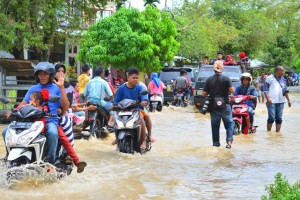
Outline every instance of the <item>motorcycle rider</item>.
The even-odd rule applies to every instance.
[[[66,112],[69,107],[69,103],[65,92],[64,85],[64,76],[61,72],[57,76],[57,80],[54,80],[55,74],[55,70],[54,65],[48,62],[39,62],[34,68],[34,74],[37,84],[30,87],[25,96],[19,107],[29,103],[31,93],[45,89],[49,90],[50,95],[56,95],[61,97],[59,102],[49,102],[49,113],[57,115],[57,109],[61,106],[63,112]],[[54,164],[56,159],[56,153],[58,141],[58,131],[57,127],[58,123],[58,117],[47,117],[46,121],[45,132],[45,137],[46,135],[48,149],[47,156],[48,161],[52,164]],[[2,132],[4,139],[6,134],[7,128]]]
[[[173,84],[174,92],[174,105],[177,100],[176,91],[177,93],[178,89],[182,89],[185,94],[184,95],[184,103],[187,103],[188,88],[190,87],[190,84],[187,78],[185,78],[186,70],[182,69],[180,71],[180,76],[176,78],[176,79]]]
[[[250,73],[246,72],[241,75],[241,85],[238,86],[235,91],[234,96],[241,95],[249,95],[251,99],[243,102],[248,105],[248,110],[250,121],[250,129],[253,131],[255,131],[255,127],[253,125],[254,117],[254,113],[253,111],[255,110],[257,102],[257,98],[258,94],[255,87],[252,84],[252,76]]]
[[[94,78],[86,84],[86,86],[83,93],[84,93],[84,97],[91,103],[103,106],[108,112],[111,107],[112,107],[112,104],[109,100],[108,102],[104,101],[105,96],[110,98],[110,100],[113,100],[113,94],[108,84],[105,80],[101,78],[104,74],[104,71],[102,67],[98,67],[94,72]],[[113,127],[114,123],[113,119],[112,110],[109,115],[108,125],[109,127]]]
[[[151,80],[149,84],[148,85],[148,90],[150,91],[149,96],[151,96],[155,94],[157,94],[163,96],[163,89],[166,89],[166,87],[163,82],[159,79],[157,73],[152,73],[151,78]]]
[[[116,95],[114,99],[114,104],[116,105],[121,101],[124,99],[141,100],[141,106],[147,106],[148,102],[148,95],[140,95],[140,92],[144,91],[144,90],[143,86],[139,84],[138,75],[139,75],[139,71],[136,67],[131,67],[127,69],[127,80],[129,81],[119,87],[116,93]],[[142,151],[146,150],[146,128],[144,119],[145,115],[145,112],[142,107],[141,108],[140,112],[141,122],[141,139],[142,143],[140,147]],[[117,142],[117,138],[116,140],[111,144],[116,144]],[[150,141],[151,141],[152,135],[149,134]]]

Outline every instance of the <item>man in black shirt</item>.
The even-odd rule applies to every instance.
[[[222,119],[226,130],[226,141],[227,143],[226,148],[230,149],[233,139],[233,132],[234,124],[232,116],[232,111],[229,102],[228,91],[233,95],[235,91],[230,79],[226,76],[222,75],[221,74],[224,68],[222,61],[216,61],[214,64],[214,68],[215,74],[207,79],[204,86],[202,94],[204,96],[209,95],[210,101],[210,105],[209,107],[211,119],[212,136],[213,142],[213,146],[220,147],[220,139],[219,132],[221,119]]]

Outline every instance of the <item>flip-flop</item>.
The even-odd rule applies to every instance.
[[[227,144],[226,147],[227,149],[231,149],[231,145]]]

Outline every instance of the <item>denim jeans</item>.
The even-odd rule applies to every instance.
[[[77,111],[79,112],[74,112],[72,113],[80,117],[81,116],[85,116],[85,112],[83,111]]]
[[[250,122],[253,126],[254,117],[253,110],[253,108],[249,106],[248,109],[249,116],[250,120]]]
[[[272,103],[270,106],[267,102],[266,104],[268,111],[268,118],[267,123],[272,124],[275,120],[276,124],[282,124],[282,117],[283,113],[284,103]]]
[[[226,107],[222,109],[217,110],[215,109],[210,113],[211,119],[212,136],[213,142],[213,146],[220,146],[220,133],[219,135],[220,128],[221,118],[223,122],[226,130],[226,142],[231,141],[233,141],[233,132],[234,124],[232,116],[232,111],[230,105],[226,105]]]
[[[52,164],[54,164],[56,159],[56,153],[58,142],[58,136],[57,125],[56,125],[52,122],[47,122],[46,125],[45,129],[46,134],[45,134],[47,141],[48,150],[47,155],[48,161]],[[5,141],[5,137],[7,129],[8,128],[5,128],[2,133],[2,135]]]

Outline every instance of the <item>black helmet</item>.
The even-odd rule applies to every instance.
[[[50,73],[50,81],[48,82],[52,83],[55,76],[55,68],[53,64],[48,62],[39,62],[34,68],[34,74],[36,81],[36,83],[40,83],[40,81],[38,77],[38,72],[40,71],[44,71]]]

